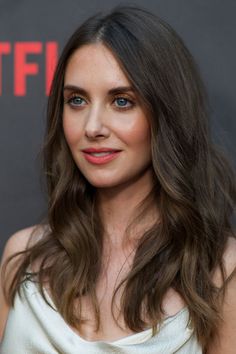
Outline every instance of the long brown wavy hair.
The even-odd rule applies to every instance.
[[[98,329],[100,316],[96,292],[96,282],[101,270],[101,258],[103,247],[104,226],[99,217],[95,188],[86,180],[74,162],[64,137],[62,125],[64,75],[69,60],[76,50],[86,44],[101,43],[110,49],[120,64],[122,69],[142,100],[149,113],[154,184],[153,188],[140,205],[133,223],[148,213],[151,203],[157,204],[161,221],[152,225],[139,239],[131,270],[114,292],[113,301],[120,286],[124,286],[121,301],[121,308],[126,325],[134,332],[142,331],[147,326],[142,317],[142,307],[144,303],[153,332],[163,316],[162,301],[167,290],[172,287],[182,296],[189,310],[191,322],[198,339],[203,347],[215,332],[220,315],[220,297],[227,281],[223,259],[223,255],[229,235],[235,237],[232,220],[236,199],[235,177],[234,172],[220,150],[213,145],[209,125],[209,110],[206,92],[193,59],[183,42],[171,27],[159,18],[140,8],[129,6],[116,8],[108,14],[99,14],[90,18],[76,30],[67,43],[58,62],[48,102],[47,126],[44,150],[44,171],[47,179],[48,193],[48,214],[43,237],[17,256],[21,255],[17,273],[5,293],[9,303],[13,305],[15,296],[26,276],[38,280],[42,297],[44,280],[48,279],[53,301],[65,321],[79,330],[82,322],[81,309],[77,308],[77,313],[71,304],[85,294],[90,294],[94,307]],[[214,272],[219,267],[225,284],[220,289],[215,286],[212,279]],[[29,272],[30,267],[36,260],[40,260],[39,272]]]

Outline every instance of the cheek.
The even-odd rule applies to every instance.
[[[68,119],[65,115],[63,118],[63,129],[66,140],[69,146],[71,147],[77,143],[81,135],[81,127],[74,121],[70,119]]]
[[[137,147],[143,149],[144,147],[148,149],[150,148],[151,142],[151,133],[149,125],[146,119],[142,119],[138,124],[134,124],[129,127],[130,128],[126,130],[126,136],[127,144],[129,144]]]

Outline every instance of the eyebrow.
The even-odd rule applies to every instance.
[[[131,86],[118,86],[120,87],[115,87],[109,90],[108,93],[109,95],[113,95],[121,93],[131,92],[135,92],[134,88]],[[75,91],[79,93],[84,95],[88,95],[88,92],[84,89],[78,86],[74,85],[65,85],[63,89],[65,93],[65,91]]]

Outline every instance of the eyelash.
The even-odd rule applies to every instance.
[[[119,97],[115,97],[112,103],[116,102],[117,100],[121,99],[125,100],[128,104],[129,105],[121,106],[115,105],[118,110],[122,110],[122,111],[130,109],[135,105],[134,101],[131,100],[131,99],[124,96],[117,96]],[[83,104],[79,104],[79,105],[73,103],[73,100],[78,99],[82,100],[82,101],[86,102],[83,98],[76,94],[65,100],[66,105],[67,104],[73,109],[79,108],[83,106]]]

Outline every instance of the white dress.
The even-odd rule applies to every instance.
[[[47,299],[54,309],[47,305],[40,293],[37,284],[27,280],[22,285],[22,300],[16,294],[14,307],[10,309],[4,334],[0,349],[0,354],[104,354],[171,354],[175,353],[182,354],[202,354],[202,350],[191,329],[187,327],[189,315],[187,307],[183,309],[173,316],[166,318],[160,328],[156,335],[152,337],[152,330],[149,329],[139,333],[130,335],[121,339],[110,342],[100,341],[86,341],[73,331],[58,312],[50,296],[46,293]]]

